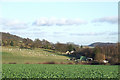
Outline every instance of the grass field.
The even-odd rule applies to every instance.
[[[34,50],[26,49],[21,49],[14,47],[2,47],[2,63],[5,64],[12,63],[21,64],[30,63],[28,64],[34,63],[35,64],[45,62],[69,62],[66,60],[70,58],[65,56],[60,55],[58,55],[62,53],[56,52],[52,51],[54,50],[44,49],[39,49],[41,48],[37,49],[32,49]]]
[[[54,64],[3,64],[2,67],[3,72],[2,73],[2,77],[5,78],[117,78],[119,74],[118,73],[118,66],[104,65],[70,65]]]

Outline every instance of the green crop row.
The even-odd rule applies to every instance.
[[[117,66],[113,65],[115,66],[107,65],[68,65],[52,64],[3,64],[2,67],[2,78],[117,78],[119,74],[118,70],[118,66],[116,65]]]

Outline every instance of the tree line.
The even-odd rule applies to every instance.
[[[3,33],[2,31],[1,35],[2,33],[2,43],[1,41],[0,45],[5,46],[16,46],[20,48],[30,49],[39,48],[49,49],[56,50],[60,52],[63,52],[75,50],[76,46],[77,47],[79,46],[73,43],[69,42],[67,44],[58,42],[56,43],[55,44],[44,39],[43,40],[37,39],[33,40],[28,38],[22,38],[15,35],[13,35],[9,33]]]
[[[91,58],[92,58],[96,61],[99,62],[103,62],[101,61],[105,60],[109,61],[110,64],[120,64],[120,58],[119,60],[120,54],[120,50],[119,52],[120,48],[119,50],[120,46],[120,43],[117,43],[114,47],[114,45],[109,46],[105,46],[99,47],[101,46],[97,46],[94,48],[79,48],[79,50],[78,50],[72,54],[70,54],[76,57],[76,58],[80,58],[77,56],[83,55],[81,56],[85,56]]]

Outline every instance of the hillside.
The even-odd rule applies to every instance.
[[[82,53],[82,56],[90,57],[94,59],[99,61],[99,62],[104,59],[106,59],[112,64],[117,64],[118,62],[118,58],[117,58],[119,54],[117,51],[118,50],[118,46],[117,46],[116,43],[102,43],[100,42],[94,43],[88,46],[94,47],[96,47],[94,48],[82,48],[84,49],[79,48],[79,46],[72,43],[72,44],[65,43],[67,44],[58,43],[54,44],[46,40],[40,40],[38,39],[34,40],[34,41],[28,38],[22,38],[18,36],[10,34],[11,33],[2,33],[2,44],[3,60],[4,63],[9,63],[8,61],[12,62],[15,61],[16,61],[16,63],[34,63],[54,61],[55,62],[66,62],[68,58],[74,57],[78,59]],[[75,51],[74,53],[70,53],[63,55],[66,51]],[[94,46],[99,46],[97,47]],[[57,58],[60,57],[59,59]],[[58,54],[59,53],[61,54]],[[22,61],[23,60],[25,61]]]
[[[16,40],[14,41],[20,41],[24,39],[18,36],[14,35],[13,35],[9,33],[0,32],[1,35],[2,33],[2,40],[14,40],[12,41]]]
[[[58,63],[65,62],[69,62],[66,60],[70,58],[66,56],[59,55],[59,52],[54,52],[53,50],[45,49],[37,48],[33,50],[27,49],[21,49],[14,47],[4,47],[3,45],[2,50],[2,63],[5,64],[15,63],[16,64],[34,64],[32,63],[36,64],[41,63],[54,62]]]
[[[94,47],[99,46],[99,47],[108,46],[115,46],[117,44],[115,43],[108,43],[96,42],[97,43],[93,43],[88,46]]]
[[[8,40],[17,41],[17,42],[22,41],[25,39],[16,35],[11,35],[13,34],[8,33],[0,32],[0,35],[2,33],[2,41]],[[87,46],[93,47],[100,46],[98,47],[107,46],[115,46],[117,44],[115,43],[111,43],[107,42],[109,43],[100,42],[97,42],[93,43]],[[27,38],[30,40],[32,39]]]
[[[22,64],[27,63],[25,64],[31,63],[29,64],[34,63],[36,64],[37,63],[57,62],[57,63],[60,62],[58,63],[63,62],[69,62],[66,60],[70,58],[65,56],[59,55],[59,53],[61,53],[50,49],[40,48],[29,49],[27,48],[23,48],[15,47],[21,45],[25,46],[26,45],[27,47],[31,46],[30,43],[31,45],[33,41],[31,39],[27,38],[27,39],[19,37],[20,36],[13,35],[9,33],[0,32],[1,35],[2,33],[2,40],[3,44],[2,49],[2,62],[6,64],[11,63]],[[14,46],[10,46],[9,43],[10,45],[12,40],[14,42]],[[18,45],[16,44],[20,42],[22,41],[22,43]],[[40,43],[36,43],[39,45],[40,45]],[[43,44],[42,44],[43,46],[45,45]]]

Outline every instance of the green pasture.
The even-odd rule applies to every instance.
[[[52,64],[3,64],[2,67],[2,78],[118,78],[119,73],[118,70],[118,66],[116,65],[112,65],[114,66],[110,65],[74,65]]]

